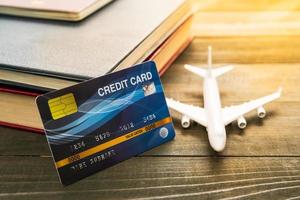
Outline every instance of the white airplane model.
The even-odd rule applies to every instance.
[[[224,149],[226,142],[226,135],[225,126],[236,120],[239,128],[244,129],[247,124],[243,115],[257,108],[257,114],[259,118],[265,118],[266,112],[263,105],[280,97],[282,88],[280,88],[274,93],[264,97],[238,105],[222,108],[220,98],[218,86],[216,78],[221,75],[233,69],[232,65],[213,69],[212,66],[211,47],[208,47],[208,69],[199,68],[189,65],[185,65],[185,69],[186,69],[200,76],[204,79],[203,91],[204,101],[204,108],[186,104],[167,98],[167,103],[170,108],[175,110],[183,115],[181,121],[182,128],[189,128],[192,120],[206,127],[210,144],[213,149],[218,152]]]

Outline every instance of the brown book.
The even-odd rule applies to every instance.
[[[43,133],[42,127],[42,123],[40,119],[39,114],[35,102],[35,97],[39,94],[37,93],[24,91],[5,88],[0,88],[0,106],[1,110],[0,115],[0,124],[11,127],[29,130],[34,132]],[[146,60],[152,60],[156,62],[160,67],[159,73],[162,74],[168,67],[176,58],[188,45],[192,39],[192,36],[190,32],[192,23],[192,17],[190,17],[169,37],[157,48],[153,54],[149,56]],[[56,89],[60,89],[73,84],[77,82],[69,82],[65,80],[55,83],[50,77],[50,82],[47,78],[39,76],[33,76],[32,82],[48,82],[49,86]],[[21,80],[24,75],[32,75],[19,72],[15,72],[14,76],[17,76]]]
[[[71,0],[73,1],[67,0],[13,0],[15,1],[9,0],[0,0],[0,13],[3,14],[20,16],[50,19],[72,21],[78,21],[83,19],[97,10],[114,0]]]

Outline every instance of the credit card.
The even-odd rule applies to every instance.
[[[46,136],[61,183],[67,185],[86,177],[96,172],[116,164],[131,157],[139,154],[168,141],[174,138],[175,134],[173,126],[158,73],[154,62],[145,62],[145,63],[100,77],[69,87],[42,95],[37,97],[36,101],[44,127]]]

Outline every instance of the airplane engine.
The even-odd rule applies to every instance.
[[[266,112],[264,108],[262,106],[258,108],[257,111],[257,116],[262,119],[263,118],[266,116]]]
[[[191,124],[191,122],[190,118],[185,115],[183,115],[181,120],[181,124],[183,128],[189,128]]]
[[[242,129],[246,128],[247,124],[247,123],[244,117],[242,116],[238,118],[237,123],[239,128]]]

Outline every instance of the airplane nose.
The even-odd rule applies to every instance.
[[[214,150],[218,152],[220,152],[224,150],[225,146],[225,141],[224,143],[220,143],[212,145],[211,143],[211,145]]]
[[[224,150],[226,143],[226,135],[225,131],[221,131],[219,132],[218,132],[214,134],[209,136],[209,141],[211,146],[215,151],[220,152],[223,150]]]

